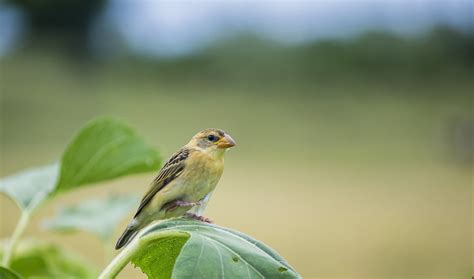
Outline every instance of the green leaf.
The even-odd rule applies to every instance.
[[[5,279],[21,279],[20,275],[19,275],[15,272],[12,270],[0,266],[0,278]]]
[[[257,240],[238,232],[214,225],[183,219],[173,219],[150,226],[142,233],[136,243],[130,244],[139,246],[131,257],[133,263],[140,268],[149,278],[300,278],[299,274],[280,256],[272,249]]]
[[[111,179],[126,175],[140,173],[155,170],[160,166],[160,158],[158,153],[154,148],[149,145],[128,126],[117,120],[109,118],[100,118],[92,122],[82,129],[65,151],[61,161],[61,168],[60,179],[55,192],[61,192],[69,190],[79,186]]]
[[[145,274],[150,278],[171,278],[176,260],[180,253],[182,248],[189,238],[189,234],[180,232],[173,232],[164,237],[158,238],[143,245],[141,249],[140,248],[135,256],[134,254],[133,262],[136,266],[140,267]]]
[[[78,256],[69,251],[52,244],[29,240],[20,242],[11,263],[10,267],[20,275],[26,278],[38,277],[45,278],[97,278],[97,269]],[[4,251],[0,251],[0,257],[3,252]]]
[[[117,120],[106,118],[98,118],[82,129],[68,147],[64,154],[60,164],[56,163],[48,166],[27,170],[0,180],[0,191],[8,196],[23,210],[33,211],[38,205],[52,193],[67,191],[86,184],[103,181],[126,175],[156,170],[160,165],[160,158],[158,152],[140,137],[128,126]]]
[[[16,203],[22,210],[31,211],[35,209],[54,189],[59,175],[59,163],[54,163],[54,164],[47,166],[34,169],[30,169],[4,178],[0,180],[0,192],[4,193]]]
[[[99,236],[104,240],[110,239],[113,233],[122,219],[127,215],[131,213],[134,208],[138,206],[139,196],[127,195],[119,196],[113,195],[105,199],[92,199],[83,201],[79,204],[70,206],[63,208],[51,219],[44,222],[45,226],[50,229],[62,231],[73,231],[82,230],[90,232]]]

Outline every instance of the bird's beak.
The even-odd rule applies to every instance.
[[[229,135],[228,134],[224,134],[226,135],[220,139],[217,143],[217,147],[223,149],[229,148],[235,146],[236,144],[235,140]]]

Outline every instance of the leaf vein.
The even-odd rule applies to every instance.
[[[80,183],[83,178],[89,169],[91,169],[94,165],[97,162],[106,155],[107,155],[108,152],[121,145],[128,142],[129,136],[130,135],[125,135],[127,136],[122,136],[115,139],[115,140],[111,141],[103,146],[103,147],[87,160],[70,180],[72,184],[79,183]]]
[[[165,230],[172,230],[176,228],[183,227],[189,227],[192,229],[195,227],[209,228],[210,227],[221,232],[228,234],[250,244],[256,248],[256,250],[257,250],[268,256],[277,263],[280,264],[287,266],[287,265],[281,262],[274,258],[252,242],[240,236],[227,231],[222,229],[219,227],[214,225],[212,226],[205,226],[197,224],[192,224],[194,225],[179,225],[171,227],[164,229]]]
[[[222,277],[223,279],[225,278],[224,269],[224,265],[222,256],[221,252],[217,246],[216,246],[214,242],[211,242],[211,243],[216,250],[219,256],[220,260],[221,269],[222,273]],[[213,240],[204,236],[201,236],[210,240]]]
[[[228,250],[233,254],[234,254],[240,258],[247,266],[249,266],[258,274],[263,278],[265,278],[254,266],[249,263],[239,255],[239,254],[229,247],[228,247],[219,241],[206,236],[201,236],[213,242],[210,243],[216,243]],[[220,256],[220,253],[219,254]]]
[[[202,242],[201,246],[201,250],[198,258],[196,262],[195,266],[193,270],[193,279],[195,274],[196,269],[199,264],[201,257],[203,253],[204,247],[204,242]],[[202,237],[200,234],[199,236],[202,238]]]

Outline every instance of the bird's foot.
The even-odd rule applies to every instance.
[[[180,200],[176,200],[174,201],[168,202],[168,203],[164,205],[163,210],[164,208],[166,212],[171,211],[179,207],[183,207],[196,206],[200,205],[204,202],[201,200],[197,202],[188,202]]]
[[[196,220],[207,223],[212,223],[214,222],[210,219],[206,217],[197,215],[193,213],[187,213],[183,215],[185,216],[184,217]]]

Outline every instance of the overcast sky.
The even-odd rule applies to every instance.
[[[417,35],[439,24],[445,24],[463,30],[472,29],[474,10],[474,0],[352,0],[302,1],[271,1],[255,0],[251,1],[221,0],[212,1],[196,0],[153,1],[149,0],[110,0],[109,5],[105,12],[104,19],[129,45],[133,50],[154,55],[177,55],[186,54],[203,47],[218,39],[229,37],[238,33],[251,33],[286,43],[298,43],[323,38],[341,38],[354,36],[366,31],[375,30],[386,30],[405,35]],[[13,32],[5,30],[5,17],[0,13],[0,35]],[[0,38],[0,50],[6,41]]]
[[[134,49],[154,54],[177,54],[186,53],[203,46],[216,39],[240,32],[248,32],[284,42],[294,43],[303,42],[320,38],[335,38],[353,36],[369,30],[386,30],[409,35],[418,34],[440,24],[445,24],[462,29],[467,29],[472,23],[474,0],[446,0],[442,1],[416,0],[368,0],[286,1],[201,1],[134,1],[112,0],[108,13],[109,18]]]

